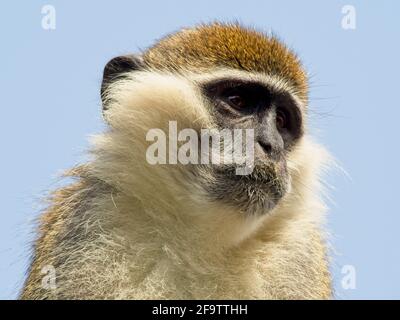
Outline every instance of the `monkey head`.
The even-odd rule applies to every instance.
[[[299,147],[303,142],[308,94],[307,76],[296,55],[276,38],[238,25],[214,23],[180,31],[164,38],[140,55],[131,55],[114,58],[105,67],[101,91],[104,115],[111,129],[120,140],[117,144],[120,148],[114,152],[126,164],[131,164],[131,172],[135,171],[136,181],[147,181],[141,185],[146,191],[133,187],[134,182],[129,180],[130,186],[124,186],[130,190],[135,189],[136,196],[142,192],[164,192],[181,187],[180,192],[171,192],[171,197],[178,202],[186,197],[193,197],[200,202],[216,203],[235,208],[244,214],[261,215],[274,209],[291,189],[294,183],[300,183],[296,177],[300,164],[291,160],[294,156],[299,158]],[[205,164],[183,166],[178,164],[175,169],[166,169],[166,165],[139,167],[138,162],[145,162],[146,132],[152,128],[165,129],[169,121],[177,121],[179,128],[190,128],[199,133],[203,128],[234,129],[252,129],[254,136],[254,165],[249,175],[236,174],[237,164],[220,165]],[[120,167],[112,173],[123,181],[127,180],[127,168]]]

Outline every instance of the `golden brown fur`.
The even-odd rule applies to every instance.
[[[324,150],[305,135],[288,156],[288,168],[291,179],[291,189],[273,210],[262,217],[245,217],[231,207],[210,201],[196,181],[191,170],[182,165],[150,165],[144,160],[148,143],[145,139],[146,132],[152,128],[167,129],[168,120],[177,120],[181,128],[212,128],[213,124],[209,106],[196,87],[196,71],[203,72],[201,68],[230,72],[231,68],[243,69],[261,78],[284,77],[287,83],[305,104],[307,99],[305,76],[295,56],[276,40],[236,26],[225,26],[218,24],[181,32],[165,39],[144,54],[144,61],[152,69],[133,73],[111,85],[106,94],[110,103],[106,116],[110,127],[108,131],[95,137],[92,142],[92,161],[69,172],[77,180],[69,186],[56,191],[51,198],[51,204],[41,218],[39,233],[28,278],[21,295],[21,299],[158,299],[247,299],[328,299],[332,293],[324,235],[321,229],[325,208],[321,199],[320,171],[329,158]],[[57,273],[56,290],[41,288],[41,269],[46,265],[54,266]],[[172,71],[181,68],[179,75]]]
[[[214,68],[227,68],[238,69],[250,72],[262,73],[283,78],[289,81],[298,92],[298,96],[306,102],[307,96],[307,81],[305,72],[299,66],[299,60],[294,53],[287,48],[275,37],[267,37],[261,33],[235,24],[229,25],[216,23],[209,25],[205,25],[192,29],[186,29],[165,38],[149,49],[143,56],[145,62],[153,68],[176,71],[187,70],[193,70],[197,72],[208,71]]]

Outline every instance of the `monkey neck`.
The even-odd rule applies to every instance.
[[[229,259],[236,248],[252,236],[263,218],[251,218],[245,219],[232,209],[224,208],[204,203],[202,207],[185,200],[185,205],[171,207],[169,203],[163,203],[161,199],[145,202],[130,194],[116,191],[109,187],[108,191],[102,192],[91,192],[93,198],[86,200],[95,205],[86,216],[91,220],[95,220],[99,223],[93,223],[93,233],[105,233],[105,238],[110,239],[107,243],[114,243],[115,247],[125,247],[124,251],[133,259],[139,259],[143,256],[153,256],[155,251],[158,259],[164,259],[174,264],[179,262],[183,265],[189,264],[195,268],[208,268],[226,263],[224,259]],[[97,182],[88,188],[95,190],[105,190],[108,188],[96,186]],[[257,246],[250,249],[257,250]],[[251,254],[249,250],[246,254]],[[96,229],[100,226],[100,230]]]
[[[116,214],[111,214],[110,218],[115,220],[115,223],[121,225],[120,217],[127,220],[124,228],[124,234],[135,242],[139,239],[152,245],[147,247],[158,247],[164,250],[171,250],[182,256],[192,256],[201,253],[203,257],[210,255],[219,255],[227,250],[239,245],[245,240],[252,235],[265,219],[264,217],[251,217],[245,218],[242,213],[237,212],[233,209],[205,203],[201,206],[191,203],[186,199],[184,206],[170,207],[161,203],[151,204],[141,202],[137,198],[120,193],[109,200],[109,205]]]

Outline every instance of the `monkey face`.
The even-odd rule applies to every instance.
[[[179,32],[166,37],[139,56],[126,56],[113,59],[105,67],[102,88],[103,112],[112,115],[113,126],[118,125],[129,132],[166,126],[169,121],[177,121],[180,129],[193,129],[198,135],[203,128],[209,129],[215,126],[221,130],[251,129],[254,134],[254,165],[250,174],[237,175],[238,164],[203,164],[180,168],[183,193],[188,194],[191,186],[201,186],[201,201],[204,189],[208,200],[228,205],[249,214],[260,214],[271,211],[288,191],[295,178],[289,159],[303,134],[305,122],[303,118],[308,99],[307,77],[297,57],[277,39],[253,30],[234,25],[213,24]],[[170,181],[169,175],[175,175],[174,168],[167,168],[165,181]],[[130,138],[131,142],[147,134],[137,133]],[[143,84],[153,73],[155,77],[147,87]],[[156,78],[167,78],[159,88]],[[155,187],[162,188],[159,180]],[[128,96],[128,101],[120,102]],[[203,126],[199,127],[204,118]],[[148,169],[156,170],[153,166]]]
[[[208,179],[206,187],[212,198],[240,208],[243,212],[258,213],[264,213],[270,211],[285,194],[290,186],[290,175],[288,174],[286,158],[291,149],[303,134],[301,108],[292,97],[290,93],[284,90],[278,90],[259,81],[236,78],[222,78],[203,84],[203,92],[209,101],[214,119],[220,129],[254,129],[254,167],[251,173],[247,175],[237,175],[236,164],[214,167],[211,171],[212,179]]]

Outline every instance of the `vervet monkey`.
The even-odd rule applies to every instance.
[[[307,130],[308,85],[306,73],[296,55],[276,38],[237,24],[213,23],[183,30],[162,39],[139,56],[131,55],[114,58],[106,65],[101,90],[103,113],[108,129],[92,139],[89,162],[70,170],[66,175],[75,179],[74,183],[53,192],[49,207],[41,216],[31,266],[21,295],[21,299],[328,299],[333,297],[323,223],[326,209],[321,197],[320,171],[329,163],[329,154],[309,137]],[[145,155],[152,142],[145,138],[150,130],[155,128],[168,132],[169,121],[176,121],[179,130],[189,128],[199,132],[203,129],[254,129],[254,166],[248,175],[235,174],[236,165],[192,164],[150,164]],[[43,285],[43,269],[47,265],[55,268],[55,285],[50,288]]]

